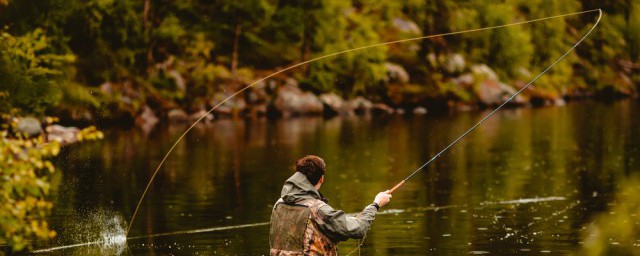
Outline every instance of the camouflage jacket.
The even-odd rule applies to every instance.
[[[296,172],[285,183],[281,193],[281,197],[274,206],[272,213],[272,220],[270,234],[271,255],[337,255],[337,243],[351,238],[363,238],[375,217],[377,210],[374,206],[369,205],[363,209],[358,218],[349,216],[343,211],[334,209],[326,203],[327,199],[320,193],[314,187],[303,174]]]

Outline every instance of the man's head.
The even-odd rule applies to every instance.
[[[318,190],[324,179],[323,178],[325,171],[325,164],[323,159],[319,157],[312,155],[308,155],[298,160],[296,164],[296,171],[301,173],[305,175],[311,184],[315,186]]]

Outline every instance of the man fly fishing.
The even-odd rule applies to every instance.
[[[272,211],[270,233],[270,255],[337,255],[337,243],[352,238],[363,238],[375,217],[379,208],[387,204],[392,196],[388,191],[378,193],[372,204],[365,207],[357,217],[348,216],[344,211],[334,209],[327,204],[327,199],[318,191],[324,181],[325,167],[324,159],[316,156],[310,155],[298,160],[296,164],[296,172],[286,180],[281,193],[281,197],[275,204]]]

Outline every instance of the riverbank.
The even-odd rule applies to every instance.
[[[213,71],[209,74],[217,77],[214,82],[202,85],[194,82],[196,74],[184,70],[190,64],[171,58],[153,67],[147,78],[123,78],[118,81],[109,81],[102,84],[92,94],[102,102],[93,108],[67,106],[52,112],[66,123],[133,126],[148,130],[159,124],[179,124],[190,123],[202,117],[204,122],[228,118],[253,118],[265,116],[271,118],[306,116],[366,115],[425,114],[432,112],[466,111],[490,108],[497,106],[528,84],[537,72],[520,67],[510,78],[483,63],[471,63],[461,54],[450,53],[440,55],[428,54],[429,66],[438,72],[429,75],[429,79],[417,78],[400,63],[386,62],[380,73],[384,74],[380,82],[372,82],[357,90],[340,91],[340,80],[336,80],[336,89],[318,90],[306,77],[298,73],[280,74],[255,84],[262,77],[269,77],[275,70],[247,70],[233,74],[228,72],[217,73]],[[608,81],[591,81],[584,76],[569,80],[549,71],[509,103],[510,107],[562,106],[568,101],[585,99],[614,100],[623,98],[638,97],[640,85],[634,71],[638,67],[620,64],[618,71],[606,69]],[[414,81],[423,81],[420,85]]]
[[[95,123],[102,127],[115,126],[136,127],[148,131],[159,125],[174,125],[189,124],[201,118],[203,123],[214,122],[223,119],[250,119],[264,117],[271,119],[311,116],[321,116],[329,118],[334,116],[391,115],[421,115],[437,113],[474,111],[494,108],[515,93],[517,89],[500,82],[488,67],[483,67],[485,73],[481,76],[466,73],[455,80],[458,84],[467,86],[470,90],[470,100],[465,101],[450,95],[444,95],[425,98],[412,102],[409,96],[396,102],[390,101],[375,101],[363,96],[346,98],[334,93],[317,94],[301,89],[296,80],[289,78],[261,83],[230,99],[209,113],[210,108],[231,96],[233,91],[243,89],[233,85],[225,92],[216,94],[200,109],[193,111],[173,105],[171,107],[155,109],[148,105],[141,106],[141,110],[133,112],[115,109],[117,113],[101,120],[74,119],[67,116],[66,123]],[[595,93],[577,90],[570,94],[560,95],[546,93],[532,86],[507,105],[512,108],[523,108],[554,106],[562,106],[572,101],[596,100],[605,102],[638,97],[638,93],[632,90],[623,92],[610,89]],[[127,95],[120,95],[121,99]],[[519,86],[526,85],[521,82]],[[484,77],[479,79],[474,77]]]

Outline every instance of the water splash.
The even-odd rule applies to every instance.
[[[48,253],[55,251],[79,247],[85,247],[79,251],[74,251],[74,254],[83,255],[95,254],[104,255],[118,255],[123,253],[126,246],[127,239],[125,229],[126,223],[120,214],[104,210],[99,210],[82,215],[87,217],[75,216],[78,221],[75,221],[63,228],[67,236],[61,238],[61,243],[68,244],[60,246],[36,250],[31,253]]]

